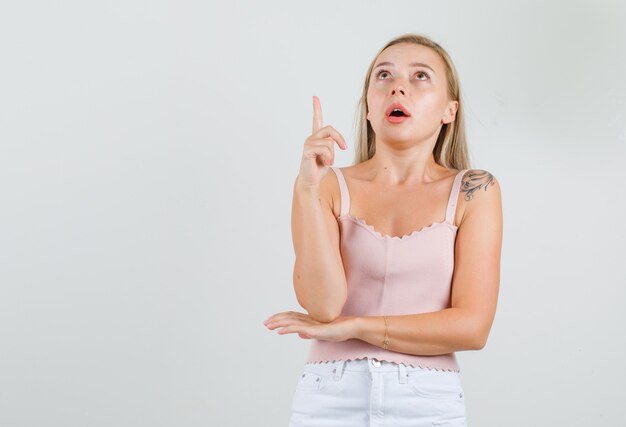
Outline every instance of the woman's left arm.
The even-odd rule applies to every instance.
[[[484,182],[465,190],[461,187],[461,195],[465,195],[467,201],[463,219],[457,231],[455,247],[455,266],[452,280],[451,307],[437,312],[392,316],[387,316],[389,345],[387,350],[418,355],[437,355],[463,350],[478,350],[485,346],[495,316],[499,287],[503,221],[500,185],[491,174],[486,173]],[[354,338],[382,347],[385,331],[385,323],[382,315],[350,318]]]

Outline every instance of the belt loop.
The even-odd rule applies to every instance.
[[[398,369],[399,375],[399,383],[403,384],[407,382],[407,377],[408,375],[406,367],[403,363],[400,363],[398,364],[399,370]]]
[[[339,360],[335,362],[334,361],[334,366],[332,371],[333,377],[335,381],[339,381],[341,378],[343,374],[344,369],[346,362],[346,360]]]

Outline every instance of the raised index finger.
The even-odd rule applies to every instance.
[[[317,96],[313,96],[313,133],[317,132],[317,131],[323,127],[323,122],[321,106],[319,99]]]

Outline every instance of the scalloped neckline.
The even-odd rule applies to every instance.
[[[442,225],[448,226],[455,230],[459,230],[457,226],[448,222],[444,219],[443,221],[439,222],[434,222],[431,224],[403,235],[401,236],[393,236],[379,232],[373,226],[369,224],[364,220],[348,213],[349,214],[343,214],[338,217],[339,220],[346,218],[351,220],[357,224],[360,225],[369,231],[376,237],[380,239],[384,239],[391,240],[393,239],[402,240],[409,238],[413,236]]]

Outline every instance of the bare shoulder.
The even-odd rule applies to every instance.
[[[493,174],[486,170],[478,169],[468,169],[462,176],[460,191],[463,196],[464,200],[469,201],[473,200],[475,193],[482,191],[483,193],[496,194],[494,193],[500,194],[499,183]]]
[[[501,191],[499,182],[496,178],[490,171],[481,169],[469,169],[462,175],[459,193],[459,206],[463,210],[461,225],[470,218],[478,215],[489,218],[493,220],[501,219]]]

